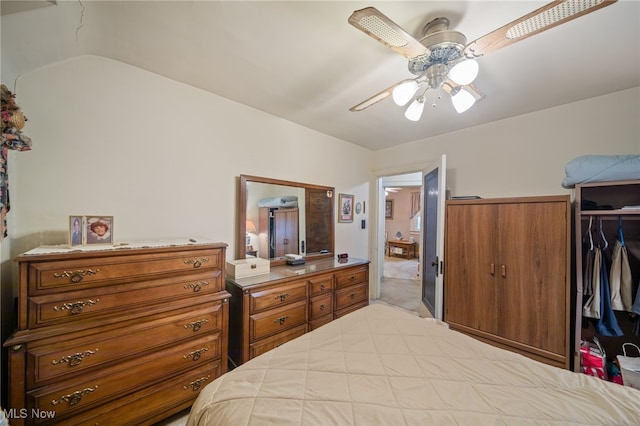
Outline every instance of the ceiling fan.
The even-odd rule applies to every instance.
[[[556,0],[501,27],[469,43],[464,35],[457,31],[449,30],[449,19],[442,17],[433,19],[424,26],[422,31],[423,35],[419,40],[412,36],[374,7],[369,7],[353,12],[347,22],[389,48],[409,59],[408,70],[417,77],[403,80],[383,90],[351,108],[350,111],[361,111],[391,95],[396,105],[403,106],[411,102],[405,112],[405,118],[417,122],[422,115],[425,103],[430,100],[433,107],[444,91],[450,95],[454,107],[459,114],[466,111],[485,95],[472,84],[479,71],[479,66],[476,59],[487,54],[614,3],[618,0]]]

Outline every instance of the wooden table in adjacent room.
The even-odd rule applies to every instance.
[[[399,253],[395,253],[391,250],[394,248],[402,248],[402,255],[406,255],[407,259],[410,259],[417,256],[417,242],[412,242],[401,240],[390,241],[387,242],[388,248],[388,254],[389,258],[393,253],[399,255]]]

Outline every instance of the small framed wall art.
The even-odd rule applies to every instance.
[[[393,201],[392,199],[390,200],[386,200],[385,203],[385,219],[393,219]]]
[[[338,222],[342,223],[353,222],[353,218],[354,212],[353,214],[354,204],[353,206],[354,197],[353,195],[343,194],[339,194],[339,209]]]

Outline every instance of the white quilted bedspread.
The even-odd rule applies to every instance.
[[[374,304],[341,318],[258,357],[219,378],[204,388],[192,408],[188,425],[381,425],[604,425],[640,425],[640,391],[540,363],[510,352],[496,348],[449,329],[442,322],[417,317],[389,306]]]

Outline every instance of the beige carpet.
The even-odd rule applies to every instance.
[[[397,257],[385,257],[383,269],[383,276],[380,283],[380,299],[371,303],[380,302],[398,307],[422,317],[431,317],[431,315],[421,301],[421,285],[418,273],[418,259],[405,259]]]
[[[421,290],[420,281],[413,279],[401,279],[384,277],[381,279],[380,292],[380,300],[389,304],[400,307],[406,310],[418,313],[421,303]]]
[[[393,256],[393,257],[385,256],[384,260],[383,277],[388,278],[408,279],[419,280],[419,272],[418,267],[419,263],[418,259],[407,259]]]

